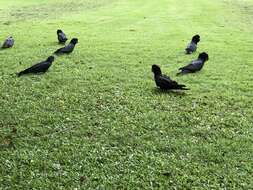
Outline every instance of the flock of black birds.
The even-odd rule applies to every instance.
[[[19,77],[26,74],[30,74],[45,73],[49,68],[52,64],[54,62],[55,58],[53,55],[51,55],[44,61],[38,63],[16,74]],[[60,48],[53,53],[56,55],[69,54],[73,52],[74,49],[76,44],[78,43],[78,39],[77,38],[73,38],[68,45],[64,46],[65,47]],[[61,44],[65,44],[68,39],[62,30],[57,30],[57,32],[58,42]],[[2,46],[2,48],[11,48],[14,44],[14,40],[12,37],[8,37],[10,38],[7,38]]]
[[[159,66],[157,65],[152,65],[152,72],[154,73],[154,77],[157,88],[158,87],[162,90],[189,90],[186,86],[182,84],[178,84],[177,82],[172,80],[169,76],[163,75],[161,70]],[[203,52],[199,54],[198,59],[197,59],[193,61],[189,64],[183,67],[179,68],[180,72],[176,74],[178,75],[182,75],[199,71],[202,69],[206,61],[208,61],[209,57],[207,53]],[[52,64],[54,62],[55,58],[52,54],[46,60],[36,64],[16,74],[19,77],[26,74],[30,74],[45,73],[49,68]],[[69,54],[73,52],[75,46],[78,42],[78,38],[73,38],[68,45],[65,46],[59,49],[54,52],[55,55]],[[193,35],[191,42],[190,42],[185,50],[186,54],[191,54],[197,51],[197,45],[200,41],[200,37],[199,35],[195,35],[194,37]],[[68,39],[63,31],[59,29],[57,32],[58,42],[61,44],[65,44]],[[13,47],[14,43],[14,39],[12,37],[8,37],[5,41],[2,46],[2,48],[9,48]]]
[[[169,76],[163,75],[161,70],[159,66],[157,65],[152,65],[152,72],[154,73],[154,77],[157,88],[158,87],[163,90],[189,90],[186,86],[182,84],[178,84],[177,82],[172,80]],[[194,60],[189,64],[183,67],[179,68],[180,72],[176,74],[178,75],[182,75],[184,74],[193,73],[199,71],[202,69],[206,61],[208,61],[209,57],[207,53],[205,52],[203,52],[199,54],[198,59]],[[197,49],[197,45],[199,41],[200,43],[200,37],[199,35],[195,35],[194,37],[193,35],[191,42],[190,42],[185,50],[186,54],[190,54],[194,53]]]

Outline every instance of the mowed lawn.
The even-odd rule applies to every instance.
[[[11,34],[15,39],[15,46],[11,49],[0,51],[0,189],[149,189],[253,189],[253,35],[253,0],[110,0],[40,0],[0,0],[0,42]],[[56,29],[62,29],[69,38],[77,37],[80,41],[71,55],[58,57],[45,75],[30,75],[18,78],[15,73],[45,59],[61,46],[57,44]],[[163,93],[156,89],[151,70],[151,64],[159,64],[163,71],[179,82],[192,89],[184,93]],[[202,50],[208,52],[210,59],[201,72],[176,78],[177,69],[195,59]],[[201,40],[197,53],[190,55],[184,55],[184,48],[194,34],[200,34]]]

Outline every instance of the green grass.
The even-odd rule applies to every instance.
[[[63,1],[53,0],[0,0],[0,41],[11,34],[17,40],[14,48],[0,52],[0,189],[153,189],[251,189],[253,185],[253,114],[252,103],[253,77],[252,34],[253,2],[249,0],[179,0],[67,0]],[[16,77],[15,73],[46,58],[55,50],[60,47],[56,42],[56,32],[58,28],[64,29],[69,38],[78,37],[79,43],[72,55],[58,57],[48,72],[43,75]],[[184,93],[162,93],[156,89],[151,71],[151,64],[159,64],[166,73],[179,82],[187,85],[191,90]],[[202,51],[209,52],[210,59],[201,72],[186,76],[176,77],[177,69],[196,57]],[[191,36],[200,33],[202,39],[197,53],[189,56],[184,55],[183,51]]]

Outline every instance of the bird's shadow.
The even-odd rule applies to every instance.
[[[178,90],[162,90],[158,88],[153,88],[152,91],[154,94],[159,95],[167,95],[178,96],[182,97],[180,96],[185,96],[187,95],[186,91]]]
[[[0,47],[0,51],[6,51],[12,48],[6,48]]]
[[[39,76],[45,75],[46,74],[42,72],[36,73],[29,73],[19,76],[18,75],[19,72],[15,73],[11,73],[10,76],[13,78],[23,78],[30,77],[28,78],[36,77],[36,76],[40,78]]]
[[[195,76],[200,75],[201,72],[204,72],[202,71],[198,71],[196,72],[182,73],[178,73],[177,72],[176,77],[191,76]]]

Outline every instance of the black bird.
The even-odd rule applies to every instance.
[[[199,41],[200,43],[200,36],[199,35],[195,35],[194,37],[193,35],[191,42],[190,42],[185,50],[186,52],[186,54],[191,54],[197,50],[197,45]]]
[[[197,60],[192,61],[191,63],[181,68],[178,69],[181,70],[177,75],[182,74],[193,73],[199,71],[203,68],[205,62],[209,60],[209,57],[207,53],[205,52],[201,53],[200,53]]]
[[[51,56],[47,58],[47,60],[41,62],[34,65],[29,68],[26,69],[22,71],[17,74],[18,76],[19,77],[25,74],[34,73],[34,74],[39,73],[45,73],[49,68],[52,64],[52,63],[54,60],[54,56]]]
[[[62,30],[58,29],[57,32],[58,39],[59,43],[65,43],[68,39],[65,34]]]
[[[78,39],[77,38],[73,38],[68,45],[62,48],[61,48],[54,52],[54,54],[58,55],[63,54],[67,54],[71,53],[74,49],[76,44],[78,43]]]
[[[11,48],[14,44],[14,40],[12,36],[10,36],[10,37],[6,39],[2,46],[2,48]]]
[[[179,84],[175,81],[171,80],[170,77],[167,76],[162,74],[160,67],[157,65],[152,65],[152,72],[154,73],[154,77],[157,88],[158,87],[163,90],[188,90],[190,89],[184,88],[187,86],[180,84]]]

